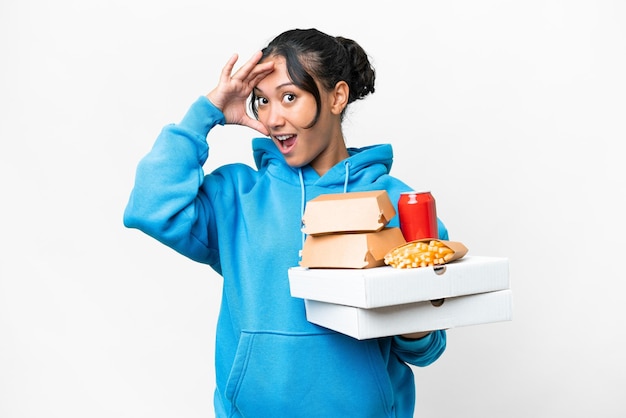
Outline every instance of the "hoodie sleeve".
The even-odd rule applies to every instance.
[[[208,156],[207,134],[216,125],[226,123],[223,114],[205,97],[200,97],[192,106],[179,124],[171,124],[164,127],[151,150],[140,162],[137,167],[134,186],[124,213],[123,220],[126,227],[138,229],[193,260],[209,264],[217,263],[217,251],[211,248],[212,236],[215,232],[211,206],[212,197],[219,193],[219,188],[208,191],[201,187],[204,180],[203,166]]]
[[[447,337],[445,329],[432,332],[423,338],[415,340],[406,339],[399,336],[393,337],[393,342],[392,349],[398,357],[400,359],[405,362],[416,366],[423,367],[427,366],[434,362],[442,355],[446,347]]]

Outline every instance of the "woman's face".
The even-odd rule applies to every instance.
[[[261,80],[255,88],[258,110],[258,120],[266,126],[272,139],[290,167],[299,167],[310,164],[321,176],[333,166],[348,156],[341,130],[341,121],[339,115],[335,110],[336,95],[321,88],[321,110],[317,123],[308,129],[316,114],[316,101],[312,94],[297,87],[290,79],[287,71],[285,58],[276,56],[266,58],[274,62],[274,71]]]

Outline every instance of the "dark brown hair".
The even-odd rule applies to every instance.
[[[318,120],[321,108],[320,92],[315,81],[319,81],[325,89],[332,90],[339,81],[345,81],[349,87],[349,93],[348,104],[363,98],[367,95],[374,92],[375,76],[375,71],[370,62],[368,56],[361,46],[354,41],[340,36],[334,37],[326,34],[316,29],[294,29],[282,33],[272,40],[263,50],[262,61],[271,56],[281,56],[285,58],[288,73],[291,80],[297,87],[312,94],[317,104],[316,116],[309,127],[313,126]],[[250,103],[253,114],[258,118],[258,112],[255,94],[253,92]],[[345,107],[341,116],[345,115]]]

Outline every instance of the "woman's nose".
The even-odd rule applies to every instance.
[[[267,114],[267,118],[264,123],[268,126],[272,128],[280,127],[284,125],[284,117],[281,106],[271,106]]]

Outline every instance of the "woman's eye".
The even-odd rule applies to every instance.
[[[283,96],[283,100],[288,103],[295,101],[296,97],[294,94],[288,93],[290,94],[286,94]]]
[[[267,104],[268,102],[266,98],[262,97],[258,97],[256,98],[257,106],[261,106]]]

